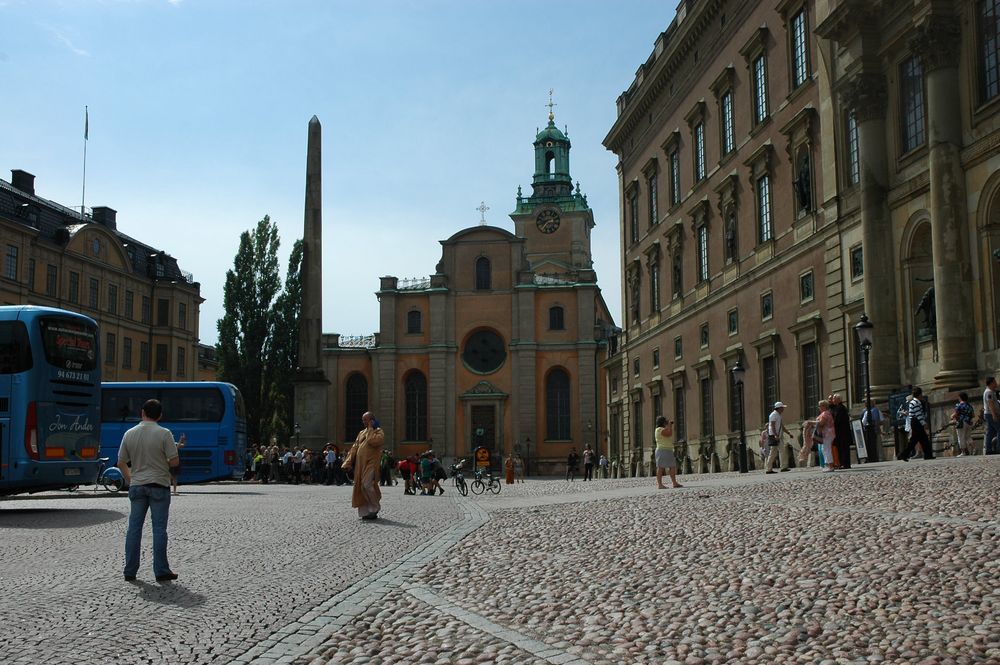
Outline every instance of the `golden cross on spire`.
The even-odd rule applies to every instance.
[[[553,121],[554,119],[553,107],[557,105],[552,100],[554,89],[550,88],[549,93],[549,103],[546,105],[549,109],[549,113],[548,117],[549,121]]]
[[[481,212],[481,220],[480,225],[486,225],[485,213],[490,209],[489,206],[486,206],[484,201],[482,201],[480,206],[475,209]]]

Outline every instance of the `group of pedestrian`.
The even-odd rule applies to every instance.
[[[440,495],[446,493],[442,482],[448,478],[440,459],[436,456],[433,450],[429,450],[418,455],[414,454],[398,463],[397,467],[404,480],[404,494],[428,496]]]
[[[327,444],[322,451],[314,451],[308,448],[279,448],[276,444],[269,446],[259,446],[250,457],[248,469],[244,479],[264,484],[273,483],[342,485],[350,482],[348,475],[343,471],[342,466],[345,455],[333,444]]]

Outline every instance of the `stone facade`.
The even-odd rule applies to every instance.
[[[324,381],[300,382],[296,398],[297,413],[316,400],[325,405],[326,430],[302,431],[302,440],[352,441],[360,425],[360,416],[367,408],[377,415],[396,456],[433,449],[446,459],[469,455],[478,444],[490,448],[496,466],[502,456],[519,450],[530,474],[562,470],[570,447],[605,446],[604,381],[600,363],[614,325],[597,283],[590,248],[593,213],[569,172],[570,139],[556,127],[551,113],[549,123],[534,139],[536,170],[530,196],[517,195],[512,231],[486,224],[463,229],[441,242],[442,254],[433,274],[421,280],[382,276],[377,294],[380,305],[380,331],[368,337],[349,338],[326,333],[316,353]],[[303,264],[304,276],[313,268]]]
[[[97,206],[81,219],[80,213],[35,195],[34,175],[15,169],[10,182],[0,180],[0,246],[3,252],[3,266],[0,278],[0,303],[44,305],[80,312],[96,320],[100,328],[103,359],[102,378],[106,381],[215,379],[202,370],[199,347],[200,285],[178,267],[176,259],[117,230],[116,210]]]
[[[754,444],[774,400],[787,402],[786,424],[814,416],[816,399],[837,391],[859,412],[864,400],[864,368],[853,328],[865,311],[876,327],[870,369],[872,396],[885,408],[885,397],[915,383],[929,390],[936,408],[932,428],[944,423],[957,389],[973,391],[998,365],[997,249],[1000,242],[996,2],[940,2],[784,0],[776,2],[685,1],[628,90],[618,98],[619,115],[604,144],[619,157],[625,334],[619,354],[609,360],[611,452],[627,463],[648,458],[654,413],[665,412],[680,423],[679,448],[694,469],[732,468],[741,407],[728,369],[739,359],[746,369],[744,414],[749,443]]]

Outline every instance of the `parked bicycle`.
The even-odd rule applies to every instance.
[[[110,458],[106,457],[99,458],[101,459],[94,491],[96,492],[99,486],[104,486],[107,491],[117,493],[126,487],[126,483],[122,472],[115,466],[107,466]]]
[[[450,466],[450,470],[453,480],[454,485],[462,496],[467,496],[469,490],[462,471],[465,461],[464,459]]]
[[[491,472],[487,470],[485,471],[477,469],[475,473],[475,478],[471,484],[471,489],[474,494],[479,495],[483,494],[487,490],[499,495],[501,489],[501,483],[499,477],[493,476]]]

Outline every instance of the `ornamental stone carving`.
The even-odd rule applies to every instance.
[[[879,73],[861,73],[854,77],[844,89],[843,94],[844,103],[847,108],[853,108],[857,119],[859,123],[871,120],[884,119],[886,115],[887,101],[887,91],[885,77]]]
[[[959,52],[961,44],[961,32],[958,18],[951,16],[930,16],[917,29],[915,36],[910,41],[910,46],[913,51],[920,59],[925,73],[942,68],[957,68],[959,60]]]

